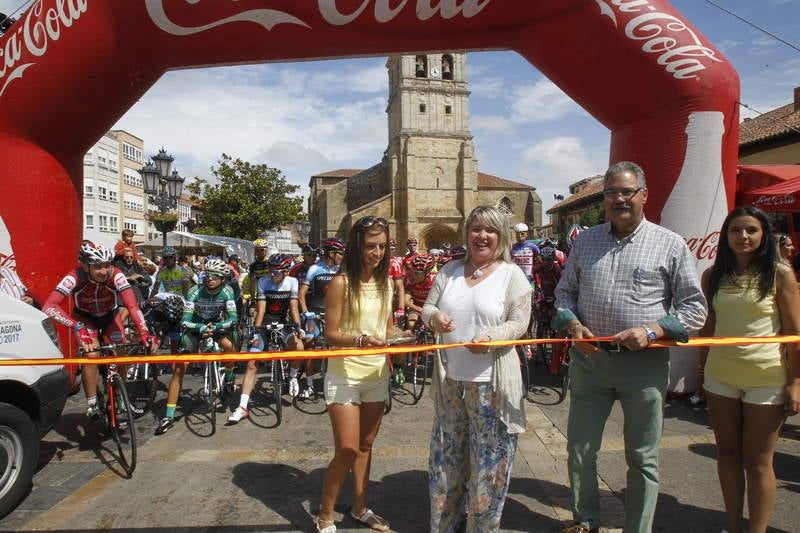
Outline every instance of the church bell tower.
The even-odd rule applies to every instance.
[[[387,62],[389,81],[388,125],[389,142],[384,161],[392,184],[394,216],[399,252],[404,251],[405,239],[415,235],[420,241],[420,249],[441,247],[445,243],[460,244],[464,218],[474,206],[477,193],[477,166],[472,135],[469,130],[468,90],[466,76],[466,54],[458,52],[390,56]]]

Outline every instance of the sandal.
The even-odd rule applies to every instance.
[[[352,518],[358,522],[369,527],[371,529],[377,531],[389,531],[390,529],[388,521],[376,514],[371,509],[367,509],[360,515],[356,515],[352,510],[350,514]]]
[[[315,522],[315,529],[316,533],[336,533],[337,529],[334,520],[326,520],[318,518]],[[329,524],[324,527],[321,526],[326,523]]]

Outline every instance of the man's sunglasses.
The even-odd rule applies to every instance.
[[[206,279],[209,280],[223,280],[224,278],[225,277],[217,274],[214,274],[206,273]]]
[[[370,216],[366,216],[361,219],[358,223],[362,228],[367,228],[371,227],[376,224],[384,228],[389,228],[389,222],[385,218],[381,217]]]

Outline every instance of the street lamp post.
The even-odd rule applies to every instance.
[[[185,178],[181,177],[176,170],[171,170],[174,157],[167,154],[163,146],[158,154],[152,157],[139,172],[143,180],[144,193],[148,195],[149,202],[157,207],[160,214],[165,215],[168,211],[177,207],[177,200],[180,198]],[[162,231],[163,244],[165,248],[167,244],[167,233],[175,229],[177,222],[163,219],[153,222],[157,230]]]

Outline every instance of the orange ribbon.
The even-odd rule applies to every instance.
[[[296,359],[317,359],[377,355],[399,355],[425,351],[461,347],[472,347],[479,346],[496,348],[523,345],[549,344],[575,342],[574,339],[555,338],[551,339],[527,339],[483,342],[479,343],[457,343],[391,346],[368,348],[338,348],[322,350],[270,352],[244,352],[236,353],[143,355],[107,357],[0,359],[0,366],[94,365],[101,364],[115,364],[122,365],[142,363],[158,364],[217,361],[224,362],[235,362],[255,360],[264,361],[279,359],[291,360]],[[800,334],[768,337],[716,337],[694,338],[685,343],[665,340],[652,343],[647,348],[682,347],[704,347],[730,345],[768,344],[779,343],[800,343]],[[613,342],[613,337],[596,337],[589,339],[582,339],[581,342]]]

